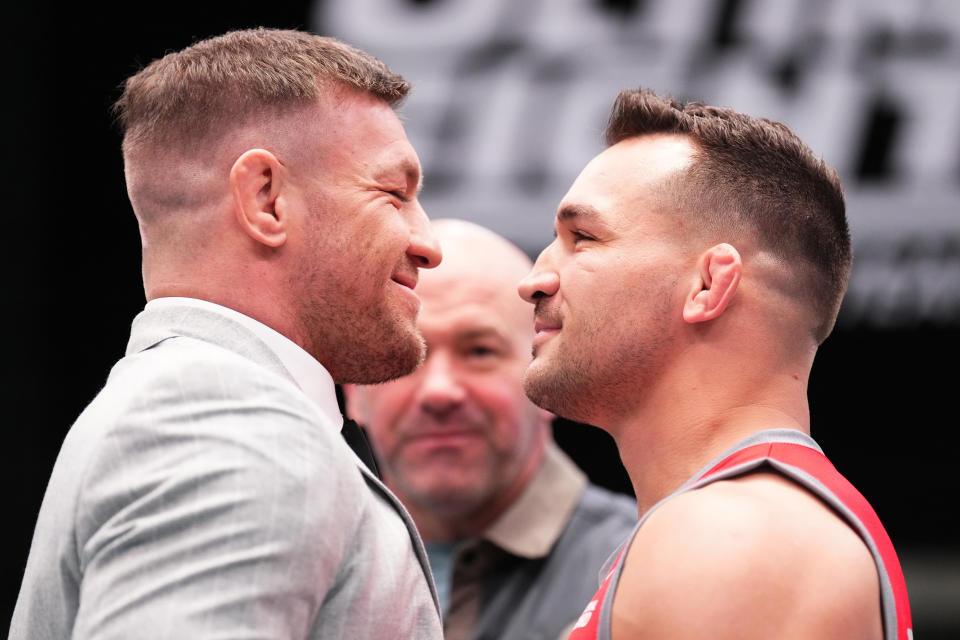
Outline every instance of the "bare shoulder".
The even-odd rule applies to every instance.
[[[774,473],[756,473],[737,479],[717,482],[667,501],[645,521],[631,546],[615,598],[613,614],[613,638],[812,638],[879,639],[882,635],[877,571],[870,552],[857,533],[824,503],[800,487]]]

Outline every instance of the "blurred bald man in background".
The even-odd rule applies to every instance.
[[[440,596],[446,639],[564,637],[594,589],[600,567],[637,522],[635,501],[589,484],[586,477],[552,440],[549,413],[534,406],[524,394],[521,379],[529,362],[533,328],[532,309],[517,296],[516,285],[530,270],[532,262],[521,250],[487,229],[459,219],[433,222],[446,258],[438,269],[422,272],[417,290],[423,302],[417,325],[428,346],[425,364],[411,375],[377,386],[345,386],[348,415],[367,427],[384,479],[410,512],[424,540]]]

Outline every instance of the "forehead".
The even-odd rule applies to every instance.
[[[640,202],[649,201],[655,188],[666,178],[690,166],[694,159],[695,149],[693,143],[685,136],[670,134],[653,134],[626,139],[608,148],[591,160],[577,178],[561,202],[559,212],[616,212],[629,211]],[[568,216],[560,215],[561,219]]]

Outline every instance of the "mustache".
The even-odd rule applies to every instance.
[[[552,326],[562,326],[562,318],[557,309],[548,307],[548,299],[540,299],[535,302],[534,313],[535,321],[539,321]]]

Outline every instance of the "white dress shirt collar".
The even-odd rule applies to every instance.
[[[201,299],[181,297],[165,297],[151,300],[147,303],[146,308],[161,308],[168,305],[193,307],[215,312],[240,324],[252,332],[273,351],[301,389],[339,429],[342,425],[342,416],[337,402],[335,383],[326,368],[298,345],[285,336],[264,324],[235,310]]]

